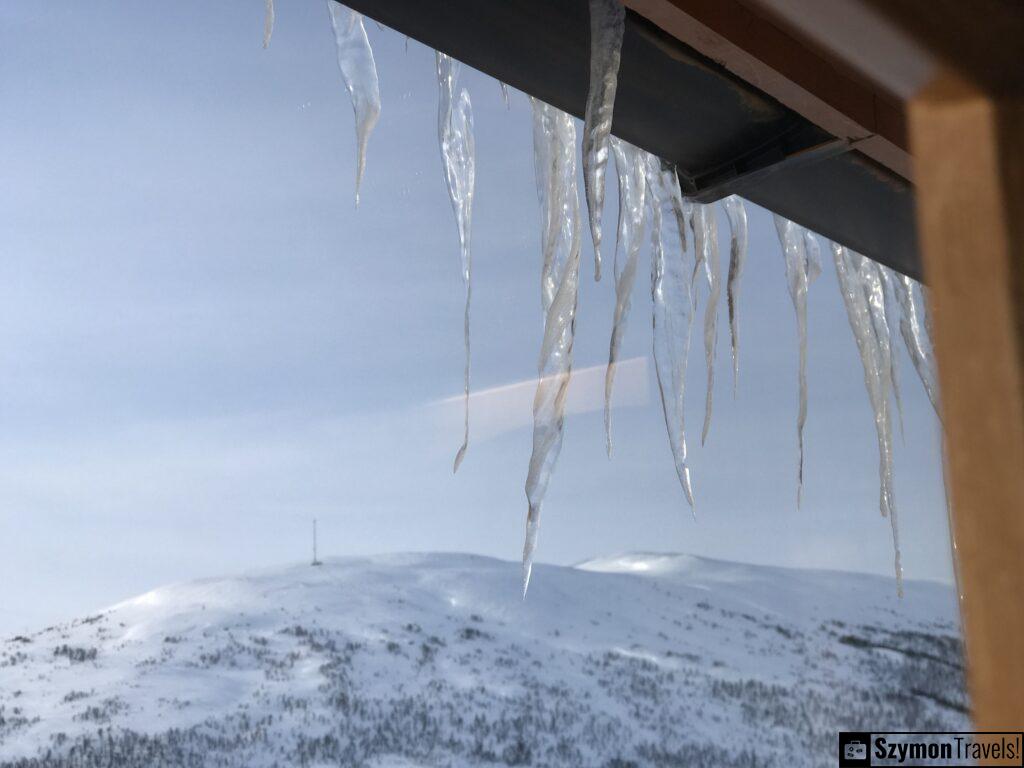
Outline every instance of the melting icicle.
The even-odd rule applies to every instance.
[[[705,418],[702,431],[702,446],[706,441],[711,422],[712,414],[714,379],[714,365],[717,348],[717,327],[718,307],[721,291],[720,262],[716,216],[712,205],[700,205],[695,207],[695,215],[699,217],[702,234],[702,259],[708,286],[708,298],[704,316],[704,340],[707,380]]]
[[[689,469],[686,462],[684,407],[685,380],[693,311],[692,277],[686,263],[685,210],[675,171],[663,167],[659,159],[647,154],[647,181],[651,214],[651,286],[653,310],[653,347],[656,371],[668,435],[678,478],[690,507],[695,508]]]
[[[808,286],[814,283],[821,274],[822,270],[822,263],[821,248],[816,235],[805,228],[801,228],[803,232],[804,245],[807,256],[807,266]]]
[[[939,415],[938,390],[933,357],[927,326],[927,316],[923,303],[919,298],[920,286],[914,279],[901,274],[894,274],[891,281],[900,313],[899,325],[902,338],[914,366],[936,414]]]
[[[338,65],[352,102],[355,118],[357,149],[355,200],[357,207],[359,203],[359,192],[365,164],[366,149],[370,135],[379,117],[381,105],[377,72],[371,47],[365,29],[362,15],[332,0],[326,0],[336,41]]]
[[[263,48],[267,49],[270,43],[273,31],[275,18],[274,0],[265,0],[265,18],[263,42]]]
[[[576,129],[572,116],[532,98],[533,112],[534,156],[536,179],[542,219],[541,237],[543,257],[541,289],[544,318],[544,334],[538,366],[539,378],[533,406],[534,419],[533,446],[525,489],[529,505],[523,560],[523,591],[524,599],[529,585],[540,520],[541,505],[562,444],[566,395],[571,375],[575,317],[578,297],[581,228],[576,176]]]
[[[797,424],[798,440],[798,471],[797,504],[799,509],[802,498],[804,456],[803,441],[803,431],[807,413],[807,387],[806,368],[807,346],[807,293],[810,285],[820,274],[820,249],[816,239],[802,227],[776,214],[774,220],[779,237],[785,262],[787,283],[797,318],[799,345],[799,398]]]
[[[646,153],[615,137],[611,137],[610,142],[615,162],[618,180],[619,212],[614,267],[616,302],[605,382],[605,408],[604,412],[607,452],[610,458],[612,449],[611,426],[611,395],[620,345],[630,310],[632,294],[644,232],[644,220],[646,189]]]
[[[472,107],[468,92],[462,88],[456,104],[454,97],[461,65],[445,54],[437,51],[436,62],[439,91],[438,136],[446,183],[457,225],[460,247],[461,274],[465,287],[464,326],[464,438],[453,463],[453,472],[457,472],[468,448],[469,430],[470,352],[470,313],[472,264],[471,243],[471,224],[475,177],[475,154]]]
[[[746,211],[742,199],[733,194],[722,201],[729,221],[731,233],[729,266],[727,282],[727,299],[730,329],[733,370],[733,392],[735,397],[739,371],[738,352],[739,339],[737,317],[739,283],[746,259],[748,232]]]
[[[864,256],[833,243],[832,251],[841,290],[848,317],[862,361],[865,382],[873,412],[879,448],[880,498],[880,510],[882,515],[890,519],[894,549],[894,564],[898,592],[902,597],[902,572],[896,508],[893,491],[893,457],[889,395],[891,380],[891,351],[889,347],[889,330],[886,322],[884,289],[879,265]]]
[[[608,156],[608,140],[611,129],[625,18],[625,11],[620,0],[589,0],[591,36],[589,91],[586,103],[583,142],[583,162],[585,189],[591,231],[595,253],[595,280],[601,280],[601,222],[605,191],[605,173]]]
[[[502,81],[499,81],[503,98],[506,108],[506,109],[510,109],[510,97],[508,88],[507,84]]]
[[[879,272],[883,287],[884,309],[884,317],[888,334],[889,367],[892,391],[894,396],[900,429],[901,438],[905,436],[904,427],[902,398],[899,380],[897,345],[897,311],[895,305],[895,272],[887,267],[878,264]]]
[[[700,204],[688,205],[685,211],[685,219],[693,235],[694,247],[694,262],[691,274],[691,285],[694,290],[693,294],[696,301],[699,295],[696,289],[698,276],[704,263],[707,252],[707,245],[705,241],[705,230],[703,212],[703,206]]]

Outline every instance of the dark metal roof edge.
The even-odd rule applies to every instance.
[[[613,130],[616,135],[677,165],[685,193],[698,199],[712,199],[734,193],[919,280],[921,276],[914,211],[914,191],[909,182],[850,147],[840,153],[820,150],[835,138],[632,11],[628,11]],[[589,73],[588,0],[444,0],[346,0],[345,4],[375,20],[578,117],[583,116]]]

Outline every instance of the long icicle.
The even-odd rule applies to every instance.
[[[878,269],[883,288],[884,308],[884,316],[888,333],[888,341],[889,367],[892,391],[896,407],[900,429],[901,438],[905,438],[902,397],[899,379],[897,333],[898,327],[895,288],[895,281],[896,273],[887,267],[879,264]]]
[[[702,272],[702,268],[708,251],[706,242],[705,221],[702,204],[687,204],[683,210],[683,219],[680,223],[680,228],[685,231],[684,221],[688,224],[693,236],[694,252],[694,261],[690,278],[695,300],[699,297],[697,278]]]
[[[463,87],[456,102],[455,97],[461,64],[445,54],[436,52],[436,65],[439,90],[438,125],[439,146],[448,190],[458,230],[460,249],[461,276],[465,287],[464,326],[464,430],[463,441],[454,459],[453,472],[457,472],[468,448],[469,432],[469,404],[471,359],[470,348],[470,313],[472,264],[471,241],[472,208],[475,183],[475,149],[472,106],[468,92]]]
[[[601,223],[605,192],[605,174],[608,157],[608,140],[611,129],[626,11],[619,0],[589,0],[591,41],[590,54],[590,78],[586,105],[582,149],[585,191],[595,255],[595,280],[601,280]]]
[[[840,287],[849,320],[863,365],[865,382],[874,416],[879,452],[880,496],[879,506],[882,515],[890,520],[894,550],[894,564],[898,593],[902,596],[902,570],[897,515],[893,490],[893,451],[889,393],[891,382],[889,340],[889,331],[886,324],[884,304],[884,291],[879,265],[863,256],[833,242],[832,251]]]
[[[615,137],[611,137],[610,142],[615,162],[618,180],[619,211],[614,264],[616,303],[605,380],[605,407],[604,414],[607,454],[611,456],[612,448],[611,425],[611,399],[613,384],[621,342],[630,310],[632,294],[644,232],[644,224],[646,189],[646,154],[637,148]]]
[[[265,0],[265,17],[263,41],[263,48],[267,49],[271,41],[274,26],[275,18],[274,0]]]
[[[739,369],[738,297],[739,293],[739,284],[747,256],[748,232],[747,213],[742,199],[735,195],[725,198],[722,202],[728,218],[731,232],[730,245],[730,256],[727,283],[727,297],[733,369],[733,394],[735,399]]]
[[[704,340],[707,381],[705,411],[701,442],[705,444],[711,423],[714,385],[714,369],[717,347],[717,327],[718,307],[721,291],[720,259],[716,215],[712,205],[699,205],[700,217],[703,233],[703,263],[708,285],[708,297],[704,315]]]
[[[525,489],[529,505],[523,557],[523,595],[525,599],[531,575],[538,534],[542,502],[562,445],[566,396],[571,375],[575,319],[578,298],[581,224],[576,175],[576,126],[571,116],[536,99],[532,99],[535,173],[542,218],[541,238],[543,257],[541,289],[544,318],[544,334],[538,366],[539,379],[533,406],[534,421],[533,446]]]
[[[892,282],[900,314],[899,324],[901,335],[916,372],[920,379],[936,415],[940,415],[937,381],[931,344],[926,327],[927,316],[923,304],[919,299],[920,286],[914,279],[897,273]]]
[[[685,213],[676,175],[672,169],[663,167],[660,159],[647,155],[647,179],[651,220],[651,274],[653,349],[656,370],[665,421],[678,479],[691,509],[695,507],[686,448],[684,410],[685,380],[693,313],[691,269],[686,262]]]
[[[797,508],[801,506],[802,498],[804,459],[803,432],[807,414],[807,383],[806,370],[807,348],[807,293],[810,285],[820,273],[820,260],[816,260],[817,241],[808,236],[804,228],[776,214],[774,219],[781,245],[786,269],[787,286],[796,312],[799,343],[798,402],[797,430],[798,438],[798,467]],[[815,244],[812,250],[808,250],[808,242]]]
[[[359,193],[365,165],[366,151],[369,137],[379,117],[381,106],[378,77],[372,50],[365,29],[362,15],[332,0],[326,0],[336,41],[338,65],[351,100],[355,116],[357,154],[355,192],[355,203],[359,205]]]

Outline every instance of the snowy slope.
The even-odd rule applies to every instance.
[[[0,642],[0,766],[328,766],[617,766],[748,765],[753,754],[759,765],[834,765],[835,729],[967,729],[954,595],[943,585],[910,581],[900,602],[889,579],[855,574],[749,566],[682,555],[625,555],[569,567],[537,566],[528,601],[520,601],[520,565],[476,556],[423,554],[326,561],[323,567],[299,566],[164,587],[70,624]]]

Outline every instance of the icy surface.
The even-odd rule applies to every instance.
[[[263,48],[267,49],[270,43],[274,27],[275,15],[274,0],[265,0],[265,17],[263,41]]]
[[[326,0],[336,41],[338,65],[351,100],[355,116],[356,143],[357,153],[355,191],[355,203],[359,204],[359,192],[364,169],[367,145],[371,133],[379,117],[381,105],[377,72],[371,47],[365,29],[362,15],[332,0]]]
[[[727,299],[730,330],[734,396],[736,392],[739,370],[739,351],[738,308],[739,286],[747,255],[748,235],[747,213],[743,200],[735,195],[725,198],[722,202],[730,224],[730,254],[727,283]]]
[[[912,278],[899,274],[892,274],[892,284],[900,314],[899,322],[900,332],[909,355],[935,412],[939,415],[938,390],[933,355],[927,327],[927,316],[924,306],[921,286]]]
[[[575,318],[578,298],[581,224],[576,174],[576,126],[571,116],[537,99],[531,99],[533,115],[534,158],[537,189],[541,212],[541,233],[542,255],[541,293],[544,322],[543,338],[538,365],[539,378],[533,408],[534,417],[533,446],[525,488],[529,506],[524,547],[522,587],[524,598],[529,585],[540,520],[542,502],[562,445],[566,394],[571,376]]]
[[[701,258],[707,280],[708,295],[704,313],[704,342],[707,379],[705,417],[702,432],[702,446],[706,441],[712,418],[714,378],[714,370],[717,348],[717,326],[718,308],[721,291],[721,270],[716,216],[713,205],[696,205],[694,209],[695,220],[699,220],[701,234],[699,241],[702,252]]]
[[[466,453],[469,436],[470,370],[471,365],[470,342],[470,319],[472,272],[471,236],[472,208],[475,184],[475,148],[471,99],[466,89],[458,90],[458,80],[461,64],[445,54],[436,52],[436,65],[439,90],[438,129],[439,144],[446,183],[455,217],[459,238],[461,274],[465,288],[464,321],[464,431],[463,440],[454,460],[453,471],[457,471]]]
[[[890,404],[891,370],[890,336],[885,314],[885,299],[880,265],[865,257],[844,247],[833,244],[832,250],[840,287],[850,324],[863,365],[865,382],[874,416],[879,451],[880,513],[890,519],[894,550],[894,566],[898,590],[902,592],[902,573],[897,514],[893,490],[893,454]]]
[[[610,136],[624,28],[625,12],[620,0],[589,0],[591,38],[589,89],[586,103],[582,152],[585,190],[595,257],[595,279],[601,280],[601,223],[605,192],[605,175],[609,151],[608,140]]]
[[[693,314],[692,270],[687,263],[685,228],[686,215],[675,171],[662,165],[660,160],[648,154],[646,171],[651,217],[651,285],[653,312],[653,353],[665,421],[677,476],[690,507],[694,509],[694,499],[687,457],[684,412],[685,381]]]
[[[261,768],[276,766],[453,766],[485,768],[519,763],[566,768],[619,765],[791,768],[793,744],[801,744],[801,766],[834,766],[835,730],[866,730],[879,721],[896,730],[968,730],[954,593],[942,584],[907,581],[907,599],[898,604],[887,578],[847,573],[782,569],[668,554],[625,554],[590,561],[574,568],[541,565],[528,602],[517,601],[518,564],[469,555],[421,554],[328,559],[318,568],[302,565],[162,587],[95,614],[22,637],[0,639],[0,766],[40,757],[25,768],[115,765],[126,768],[180,765]]]
[[[807,413],[807,384],[806,369],[807,347],[807,293],[810,285],[820,274],[820,248],[814,236],[802,227],[776,214],[774,220],[779,237],[785,264],[787,286],[796,312],[799,346],[797,433],[798,437],[798,464],[797,507],[801,503],[803,482],[804,460],[803,431]]]
[[[605,403],[604,416],[607,452],[610,457],[612,450],[611,421],[611,397],[621,343],[631,306],[632,295],[644,233],[645,215],[647,153],[615,137],[611,137],[610,142],[614,157],[618,181],[619,210],[614,263],[616,302],[605,380]]]

